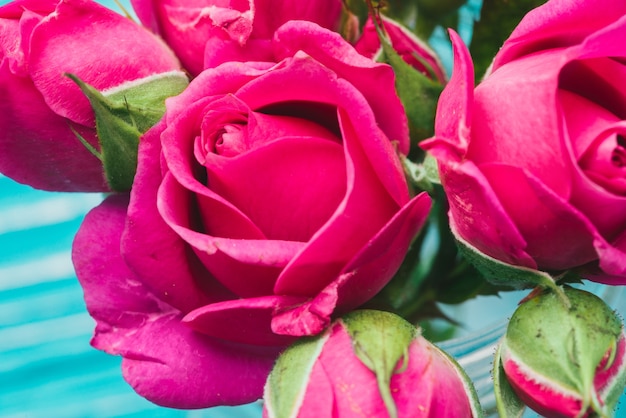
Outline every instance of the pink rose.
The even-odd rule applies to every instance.
[[[281,355],[265,386],[263,418],[287,417],[308,418],[332,417],[337,418],[385,417],[414,418],[438,417],[445,418],[470,418],[479,415],[474,413],[467,388],[458,366],[441,350],[417,333],[409,323],[390,313],[375,311],[356,311],[333,323],[330,329],[318,338],[306,341],[299,341]]]
[[[226,1],[210,0],[131,0],[133,7],[142,23],[164,38],[180,58],[186,69],[194,76],[200,73],[203,69],[213,67],[228,61],[267,61],[272,55],[271,40],[278,27],[290,20],[307,20],[317,23],[326,28],[334,30],[339,26],[342,5],[341,0],[320,0],[313,2],[293,0],[230,0]]]
[[[411,199],[397,152],[408,153],[407,121],[395,91],[393,69],[361,56],[337,34],[309,22],[295,21],[280,27],[274,39],[275,62],[228,63],[200,74],[181,95],[166,100],[166,116],[140,140],[139,163],[128,206],[121,197],[110,198],[86,219],[74,244],[74,261],[90,311],[98,323],[94,346],[125,357],[124,375],[139,393],[158,403],[180,408],[249,402],[261,396],[263,383],[278,350],[299,336],[320,333],[337,314],[351,310],[374,296],[392,278],[429,211],[431,201],[425,193]],[[231,376],[247,376],[233,385]],[[161,324],[167,324],[169,332],[162,332]]]
[[[64,73],[72,73],[101,90],[110,89],[128,81],[178,69],[180,64],[170,50],[155,36],[126,18],[91,1],[81,0],[19,0],[0,7],[0,124],[0,172],[18,181],[41,189],[67,191],[107,191],[101,164],[79,141],[72,129],[78,132],[93,145],[97,144],[94,117],[89,102],[80,90]]]
[[[407,29],[397,22],[381,15],[386,33],[394,49],[403,59],[406,62],[425,75],[443,84],[446,82],[446,78],[445,71],[437,55],[428,45]],[[376,28],[370,17],[366,23],[360,37],[354,47],[363,55],[375,59],[382,51],[382,49]]]
[[[455,34],[455,68],[453,77],[441,97],[437,114],[435,138],[423,146],[439,160],[440,173],[450,204],[450,224],[460,237],[490,256],[511,264],[549,271],[560,271],[585,265],[590,279],[612,284],[626,284],[626,106],[626,89],[622,81],[626,75],[626,3],[606,0],[553,0],[529,13],[516,29],[495,58],[492,70],[474,91],[472,65],[466,49]]]

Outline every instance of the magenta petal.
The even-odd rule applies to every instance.
[[[615,21],[605,27],[598,27],[597,31],[589,36],[579,45],[570,49],[567,53],[571,59],[588,59],[596,58],[621,60],[621,67],[620,71],[622,74],[624,65],[623,59],[626,58],[626,51],[620,47],[619,40],[623,39],[626,34],[626,12],[622,12],[621,16],[614,14]],[[613,80],[608,80],[612,85],[613,88],[619,91],[624,92],[625,87],[618,83],[612,83]],[[622,3],[621,9],[626,9]]]
[[[537,267],[536,263],[525,251],[527,244],[517,227],[506,212],[498,197],[481,171],[470,161],[459,163],[452,160],[444,164],[440,163],[440,170],[446,193],[452,197],[449,201],[450,207],[449,216],[451,229],[461,237],[486,254],[492,257],[510,264],[533,268]],[[444,154],[447,150],[443,147],[431,150],[436,156]]]
[[[51,14],[36,27],[31,37],[29,70],[34,83],[41,92],[50,108],[58,114],[71,120],[86,125],[93,125],[93,114],[87,99],[74,82],[62,74],[66,73],[75,74],[84,81],[101,90],[117,86],[127,81],[142,78],[153,74],[171,71],[179,68],[178,60],[162,41],[142,27],[121,15],[95,2],[83,0],[67,0],[60,2],[55,13]]]
[[[164,125],[158,124],[142,137],[139,150],[138,168],[128,210],[128,218],[121,244],[126,262],[149,288],[162,300],[185,312],[214,301],[231,298],[232,294],[210,277],[183,240],[166,224],[157,209],[157,191],[162,179],[159,162],[161,149],[160,142],[160,135]]]
[[[273,316],[271,323],[272,330],[278,334],[294,336],[306,336],[319,334],[330,324],[331,316],[336,308],[339,296],[338,291],[339,287],[353,276],[353,272],[342,275],[321,291],[312,299],[300,304],[277,311]]]
[[[563,140],[563,123],[561,115],[555,110],[558,106],[557,89],[563,59],[559,54],[545,54],[525,57],[495,71],[476,88],[471,129],[471,139],[467,157],[479,166],[484,162],[500,162],[511,165],[522,166],[563,197],[567,197],[571,191],[571,164],[568,150]],[[536,138],[530,146],[519,138]]]
[[[393,399],[401,412],[400,416],[411,417],[436,417],[467,418],[472,417],[472,413],[467,392],[455,365],[451,361],[442,351],[423,338],[419,337],[412,341],[409,347],[408,364],[404,367],[404,371],[396,373],[391,378],[390,386]],[[424,414],[426,408],[429,414]]]
[[[598,281],[608,283],[615,285],[622,284],[626,284],[626,233],[622,233],[620,236],[609,242],[600,234],[595,225],[592,224],[586,216],[568,202],[564,201],[550,190],[545,189],[544,185],[536,179],[529,177],[530,182],[540,199],[554,208],[555,212],[559,213],[564,218],[563,222],[567,221],[576,222],[580,225],[577,229],[582,230],[584,226],[593,240],[593,244],[599,260],[599,265],[603,272],[605,279],[600,275]]]
[[[225,40],[215,37],[213,37],[207,40],[205,47],[204,64],[204,68],[214,68],[221,64],[230,62],[263,61],[274,62],[273,48],[269,39],[249,39],[244,45],[232,40]]]
[[[219,96],[234,93],[247,84],[265,73],[276,64],[272,63],[246,62],[229,62],[215,68],[205,70],[190,82],[189,86],[180,95],[169,98],[166,104],[167,110],[166,115],[168,128],[174,129],[168,136],[169,140],[164,142],[164,147],[172,152],[186,152],[184,148],[180,148],[180,141],[186,141],[194,138],[196,133],[194,129],[199,125],[198,119],[193,123],[187,123],[185,117],[197,117],[196,112],[201,112],[201,108],[190,113],[190,107],[199,105],[207,106],[207,99],[213,99],[212,96]],[[177,129],[184,129],[180,134]],[[191,132],[191,136],[183,132]],[[181,123],[178,118],[184,119]]]
[[[108,192],[105,181],[101,162],[80,143],[70,128],[69,121],[57,115],[50,110],[29,79],[15,76],[9,72],[7,60],[0,63],[0,88],[2,95],[0,102],[0,150],[0,172],[17,181],[39,189],[57,191]],[[81,126],[72,126],[91,143],[96,144],[95,130]]]
[[[339,288],[339,295],[338,310],[343,313],[355,308],[370,299],[384,287],[397,271],[405,257],[411,243],[426,222],[431,208],[431,199],[427,193],[421,193],[404,206],[359,252],[344,269],[343,274],[354,271],[354,275],[345,281]]]
[[[140,329],[133,329],[121,347],[124,357],[122,367],[125,378],[139,394],[160,405],[175,408],[204,408],[221,405],[237,405],[252,402],[261,398],[264,384],[278,353],[278,349],[270,347],[247,346],[229,343],[197,333],[181,322],[179,317],[164,317],[152,318]]]
[[[390,195],[389,189],[383,186],[369,162],[368,156],[357,139],[362,137],[357,134],[351,120],[340,111],[348,173],[348,187],[346,196],[331,219],[316,233],[308,244],[286,268],[278,279],[274,290],[275,294],[314,295],[328,285],[330,280],[337,277],[345,266],[346,260],[352,259],[359,250],[395,215],[399,208]],[[373,132],[369,134],[374,138]]]
[[[382,130],[391,141],[397,141],[399,151],[405,155],[409,152],[408,121],[398,115],[404,115],[404,109],[398,97],[395,93],[394,80],[394,73],[390,66],[377,63],[361,55],[336,32],[328,31],[313,23],[301,21],[292,21],[285,24],[275,32],[275,45],[277,58],[293,57],[298,51],[302,51],[329,69],[352,85],[365,96],[369,106],[373,111],[377,122]]]
[[[368,89],[360,90],[344,78],[341,78],[329,68],[300,52],[290,59],[286,59],[263,75],[245,85],[237,93],[237,97],[249,105],[251,109],[256,110],[274,106],[278,103],[302,104],[294,107],[301,112],[295,115],[310,120],[322,119],[321,124],[332,127],[336,126],[338,119],[342,131],[344,142],[355,142],[363,149],[371,167],[367,167],[368,171],[374,170],[390,195],[402,206],[408,199],[408,190],[401,165],[397,156],[398,150],[403,153],[403,147],[394,145],[400,140],[397,133],[385,131],[382,127],[384,118],[372,111],[372,105],[364,94]],[[399,126],[407,123],[404,112],[401,108],[388,123]],[[393,102],[393,97],[388,94],[375,98],[382,103]],[[338,109],[330,121],[330,115],[318,109],[330,107]],[[382,75],[371,74],[376,79]],[[360,60],[368,60],[358,54]],[[391,92],[395,87],[389,86]],[[408,145],[408,135],[406,139]]]
[[[158,34],[159,32],[159,28],[158,19],[154,5],[154,0],[130,0],[132,7],[140,21],[143,25],[152,31]]]
[[[595,275],[591,280],[614,285],[626,285],[626,231],[620,237],[610,244],[598,236],[593,242],[599,257],[599,266],[602,272]]]
[[[388,413],[380,394],[375,375],[354,353],[353,342],[342,323],[337,322],[331,330],[331,334],[320,354],[317,362],[325,372],[321,377],[316,373],[315,377],[328,379],[331,383],[333,395],[333,417],[387,417]],[[306,399],[310,396],[305,396],[303,407],[309,402],[313,403],[315,399]],[[315,387],[316,381],[311,380],[310,386]],[[313,418],[313,416],[306,414],[306,418]],[[311,395],[315,396],[315,390]]]
[[[549,2],[529,12],[515,29],[498,53],[494,61],[494,70],[509,62],[519,58],[524,55],[555,48],[562,48],[578,44],[586,37],[591,34],[623,17],[626,13],[626,3],[619,1],[608,0],[578,1],[568,0],[570,1],[555,1]]]
[[[468,148],[470,131],[469,126],[472,116],[474,78],[474,71],[469,51],[456,32],[450,29],[449,33],[452,41],[454,53],[454,69],[450,80],[441,94],[438,103],[435,124],[435,140],[443,140],[456,150],[459,157],[464,156]],[[420,146],[428,151],[432,148],[433,139],[421,142]]]
[[[261,397],[263,384],[277,354],[275,350],[228,344],[196,333],[182,323],[180,312],[163,302],[142,284],[122,260],[119,250],[120,237],[124,226],[127,196],[116,195],[109,198],[87,215],[74,241],[73,260],[79,280],[84,289],[87,308],[97,322],[96,331],[92,344],[98,349],[124,357],[122,366],[125,378],[139,394],[160,405],[179,408],[196,408],[247,403]],[[244,380],[231,378],[234,376],[247,376]]]
[[[142,323],[146,314],[156,312],[164,314],[176,314],[176,310],[152,296],[146,297],[148,293],[142,284],[128,268],[120,255],[120,238],[124,225],[128,200],[128,194],[117,194],[109,197],[97,207],[88,213],[74,240],[72,258],[79,281],[83,287],[85,300],[89,312],[97,321],[96,335],[93,342],[97,347],[108,351],[114,347],[116,339],[116,327],[132,328]]]
[[[558,197],[541,182],[520,168],[501,164],[482,164],[480,169],[498,198],[508,216],[516,226],[528,244],[524,249],[536,262],[540,269],[559,270],[581,265],[597,258],[592,244],[596,230],[578,210]],[[510,188],[514,183],[515,189]]]
[[[327,366],[320,362],[315,362],[311,371],[308,377],[309,385],[306,389],[306,394],[298,412],[298,418],[307,418],[334,417],[333,412],[336,407],[334,390],[336,386],[328,372]],[[341,352],[347,357],[353,355],[347,347]],[[264,413],[263,418],[269,418]],[[330,369],[335,369],[334,364]],[[342,393],[340,396],[346,396]],[[342,367],[344,366],[342,361]]]
[[[164,220],[182,239],[186,241],[209,272],[228,289],[242,297],[253,297],[271,294],[277,277],[284,267],[304,245],[302,242],[268,240],[261,237],[248,236],[247,239],[218,237],[196,231],[189,218],[190,208],[189,204],[190,193],[179,185],[174,177],[168,173],[162,184],[159,200],[159,211]],[[213,212],[213,215],[222,214],[219,212]]]
[[[329,219],[345,194],[346,182],[345,178],[346,174],[343,148],[336,142],[325,139],[306,137],[279,138],[275,141],[270,141],[274,136],[268,133],[270,142],[247,153],[228,159],[224,159],[224,164],[207,164],[208,181],[213,191],[225,199],[247,215],[268,239],[299,241],[306,242]]]
[[[255,17],[252,35],[253,38],[262,38],[267,39],[271,38],[279,27],[285,22],[298,20],[310,22],[314,22],[325,28],[332,30],[337,30],[342,9],[342,4],[341,0],[318,0],[314,2],[298,1],[272,0],[255,0]]]
[[[228,301],[205,306],[194,311],[185,316],[184,322],[197,331],[207,335],[226,340],[257,345],[283,347],[293,342],[294,338],[290,336],[279,335],[273,332],[269,325],[274,312],[301,303],[303,299],[284,296],[268,296],[264,297]]]
[[[425,192],[413,199],[395,215],[381,231],[369,242],[361,250],[343,270],[341,274],[312,299],[300,305],[276,313],[272,321],[272,328],[276,333],[296,336],[313,335],[322,331],[330,322],[332,316],[347,312],[370,299],[383,288],[396,272],[405,256],[410,243],[426,221],[431,205],[431,200]]]
[[[622,131],[626,131],[626,122],[618,122],[619,118],[604,108],[580,96],[567,91],[561,90],[559,95],[561,104],[567,125],[568,138],[575,138],[570,151],[571,159],[579,162],[575,167],[572,194],[569,199],[570,203],[586,215],[605,238],[610,241],[626,227],[626,196],[611,192],[603,187],[599,187],[602,183],[593,181],[585,170],[584,161],[586,155],[594,151],[594,141],[607,134],[602,132],[608,129],[610,134],[613,128],[618,128]],[[613,166],[616,171],[614,186],[619,185],[620,181],[626,182],[626,178],[622,179],[619,174],[619,167]],[[606,158],[606,164],[610,166],[610,158]],[[610,179],[608,185],[611,187]]]
[[[153,7],[157,8],[161,34],[166,41],[173,49],[180,58],[186,69],[196,76],[203,70],[204,53],[207,40],[214,38],[224,41],[233,41],[243,46],[249,38],[252,30],[254,15],[254,4],[252,0],[230,2],[201,1],[171,4],[175,2],[155,2]]]

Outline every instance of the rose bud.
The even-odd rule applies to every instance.
[[[90,103],[77,85],[63,74],[70,73],[100,90],[117,89],[123,84],[178,70],[180,66],[176,57],[160,39],[127,18],[91,1],[81,0],[18,0],[0,7],[0,127],[0,172],[17,181],[40,189],[63,191],[108,191],[101,163],[79,140],[79,136],[98,149],[94,116]]]
[[[193,75],[199,74],[203,69],[214,67],[222,63],[232,61],[265,61],[272,57],[271,40],[276,30],[284,23],[290,20],[309,20],[334,31],[339,27],[342,4],[341,0],[318,0],[312,3],[295,0],[244,0],[236,2],[231,1],[203,0],[184,1],[176,0],[130,0],[141,22],[163,38],[179,56],[186,69]]]
[[[610,416],[626,385],[626,342],[621,319],[600,298],[588,292],[567,287],[563,290],[569,302],[564,301],[556,292],[548,291],[524,301],[512,316],[500,349],[500,361],[508,382],[521,401],[545,417],[563,417]]]
[[[626,92],[621,81],[626,73],[626,48],[622,45],[626,35],[626,2],[601,0],[552,0],[527,14],[495,57],[491,71],[474,91],[474,76],[469,53],[456,34],[451,35],[455,46],[455,64],[452,78],[440,97],[435,126],[435,138],[420,144],[437,159],[442,182],[450,204],[450,224],[454,233],[488,256],[509,264],[553,273],[575,268],[591,280],[612,284],[626,284]]]
[[[442,351],[422,337],[417,329],[396,315],[384,311],[353,311],[335,322],[324,334],[315,338],[300,340],[281,354],[266,383],[264,397],[264,418],[296,417],[300,418],[337,417],[405,417],[409,418],[430,417],[444,417],[457,418],[481,416],[482,412],[476,405],[473,388],[458,365]]]
[[[444,68],[435,51],[430,48],[427,43],[418,38],[416,35],[399,23],[387,17],[381,15],[382,24],[391,44],[397,53],[410,65],[425,75],[442,84],[446,83],[446,77]],[[362,31],[361,37],[355,44],[355,49],[363,55],[373,59],[382,53],[382,49],[376,27],[371,18],[366,23]]]

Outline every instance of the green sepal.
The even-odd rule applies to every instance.
[[[397,315],[382,311],[368,310],[360,310],[352,312],[341,318],[353,342],[355,353],[364,365],[375,373],[380,393],[391,418],[397,417],[397,409],[390,391],[391,376],[396,372],[396,367],[401,358],[408,363],[408,347],[418,334],[418,329]]]
[[[422,163],[415,163],[407,157],[400,154],[399,156],[403,164],[405,173],[411,183],[419,189],[431,193],[433,192],[433,184],[441,185],[436,159],[427,153]]]
[[[165,112],[165,99],[178,94],[184,90],[188,84],[188,78],[182,72],[172,72],[153,76],[127,83],[117,88],[102,93],[73,74],[65,74],[78,85],[89,100],[95,115],[96,123],[96,129],[100,147],[99,156],[102,162],[106,180],[111,191],[127,191],[131,189],[136,169],[139,137],[158,122]]]
[[[595,391],[594,383],[597,367],[610,349],[614,350],[622,332],[622,322],[615,313],[602,299],[586,291],[565,286],[563,290],[570,304],[564,304],[560,295],[548,290],[526,300],[520,305],[511,318],[502,344],[502,351],[507,353],[519,363],[557,385],[577,393],[582,397],[582,411],[590,407],[602,416],[607,408],[613,408],[615,404],[600,405]],[[617,398],[609,400],[616,402]]]
[[[297,417],[305,395],[307,386],[313,367],[319,356],[330,334],[329,329],[324,333],[314,337],[305,337],[298,340],[284,351],[278,358],[267,380],[264,391],[265,407],[269,418],[293,418]]]
[[[499,343],[494,357],[493,370],[494,392],[496,402],[496,406],[499,417],[504,418],[521,418],[524,412],[525,408],[524,404],[515,393],[512,388],[506,377],[504,370],[502,366],[500,354],[502,345]]]
[[[602,393],[604,402],[611,409],[615,409],[619,402],[623,394],[626,387],[626,373],[621,373],[618,378],[614,380],[610,386],[604,389]]]
[[[434,122],[438,99],[443,89],[440,83],[431,79],[405,62],[395,50],[385,35],[377,27],[382,49],[382,60],[392,67],[396,78],[395,82],[396,90],[405,110],[408,120],[411,139],[415,143],[430,137],[434,134]]]
[[[507,285],[517,289],[531,288],[538,286],[552,289],[559,293],[560,291],[554,279],[547,273],[529,268],[525,267],[512,265],[496,259],[485,254],[466,241],[455,232],[457,231],[452,230],[454,236],[457,242],[458,247],[463,256],[478,269],[488,281],[496,285]]]

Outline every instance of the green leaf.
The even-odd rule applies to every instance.
[[[443,89],[442,85],[423,74],[404,61],[394,49],[388,39],[379,31],[379,36],[382,47],[384,61],[393,67],[396,77],[396,89],[406,112],[409,123],[410,133],[413,143],[418,142],[423,139],[431,137],[434,133],[434,122],[438,99]]]
[[[494,391],[497,410],[500,418],[521,418],[525,408],[524,404],[515,393],[507,379],[501,363],[501,359],[500,355],[501,351],[501,344],[499,344],[495,354],[493,368]]]
[[[279,357],[267,380],[264,397],[269,418],[296,418],[302,404],[311,372],[330,334],[328,330],[323,334],[313,337],[301,338],[283,352]]]
[[[139,137],[160,120],[165,111],[164,101],[168,97],[176,95],[183,91],[189,83],[185,75],[179,72],[170,72],[149,77],[124,84],[114,89],[103,93],[71,74],[65,74],[78,85],[89,100],[95,115],[96,123],[96,129],[100,147],[100,155],[108,185],[112,191],[127,191],[131,189],[136,169]]]
[[[390,391],[390,383],[392,375],[396,372],[396,367],[400,359],[404,357],[405,361],[408,361],[407,354],[409,345],[418,334],[418,330],[413,326],[398,316],[387,312],[370,310],[352,311],[341,319],[352,339],[356,354],[363,364],[375,373],[380,393],[391,418],[397,417],[397,409]]]
[[[559,290],[553,278],[547,273],[541,271],[519,266],[515,266],[498,260],[483,253],[462,238],[454,231],[453,232],[458,246],[463,256],[479,270],[487,280],[497,285],[507,285],[517,289],[529,288],[539,286],[546,288],[550,288],[559,293]]]

